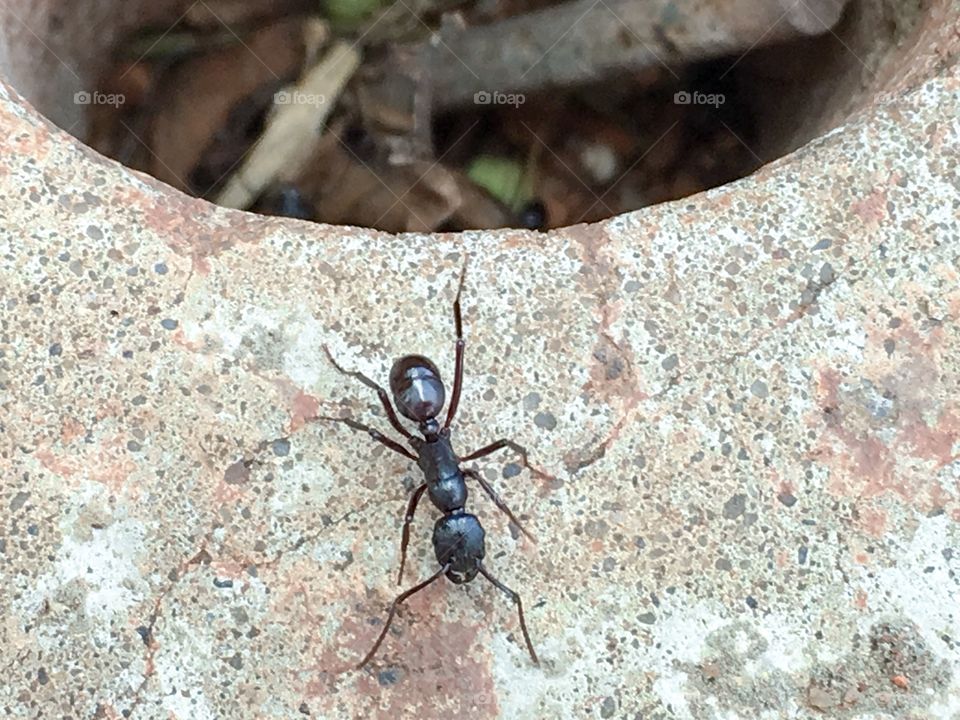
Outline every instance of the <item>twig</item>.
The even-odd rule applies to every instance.
[[[430,71],[434,100],[440,108],[486,101],[485,93],[517,93],[577,85],[607,77],[614,73],[661,65],[672,69],[695,61],[744,52],[757,46],[828,31],[839,19],[847,0],[575,0],[564,4],[480,27],[446,27],[430,43]]]
[[[359,66],[360,56],[354,47],[344,42],[338,42],[316,66],[306,73],[297,85],[278,94],[276,109],[263,134],[240,167],[229,180],[215,201],[219,205],[241,209],[248,207],[279,174],[294,175],[312,154],[311,150],[317,139],[344,86]]]

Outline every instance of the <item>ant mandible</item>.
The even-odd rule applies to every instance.
[[[434,525],[433,546],[440,569],[426,580],[401,593],[392,603],[384,626],[372,648],[356,667],[361,669],[372,659],[386,635],[399,605],[444,575],[455,584],[468,583],[480,574],[510,597],[517,607],[521,629],[533,663],[540,665],[526,626],[520,596],[489,573],[482,561],[485,555],[484,530],[476,516],[465,511],[467,496],[466,477],[476,480],[498,508],[529,538],[533,539],[485,479],[474,470],[460,467],[463,462],[483,457],[503,448],[515,450],[527,462],[527,449],[509,439],[501,439],[463,457],[457,456],[451,445],[450,426],[458,408],[462,388],[465,346],[460,300],[466,274],[465,264],[453,306],[456,331],[455,379],[449,407],[442,428],[437,419],[445,403],[445,388],[436,365],[426,357],[419,355],[406,355],[395,361],[388,377],[394,401],[402,416],[417,423],[421,438],[411,434],[400,422],[385,389],[361,372],[346,370],[335,360],[326,345],[323,349],[331,363],[340,373],[354,378],[376,391],[392,426],[404,437],[417,454],[371,427],[349,418],[322,416],[318,418],[343,423],[356,430],[368,433],[374,440],[418,463],[425,480],[411,494],[403,524],[398,586],[402,581],[410,528],[418,503],[425,491],[442,515]]]

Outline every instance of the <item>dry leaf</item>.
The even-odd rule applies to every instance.
[[[446,223],[462,205],[460,186],[456,178],[439,164],[421,162],[401,166],[377,165],[361,159],[341,142],[336,133],[330,131],[323,139],[296,184],[302,194],[315,207],[318,221],[335,224],[358,225],[394,232],[416,231],[423,232],[433,231]]]
[[[231,112],[259,89],[274,84],[279,85],[298,74],[302,60],[303,46],[299,20],[274,23],[251,34],[243,43],[183,61],[165,79],[163,89],[157,97],[156,107],[160,109],[148,141],[152,152],[151,174],[183,191],[191,191],[189,176],[217,133],[226,127]]]
[[[306,73],[294,87],[283,89],[277,94],[278,102],[262,136],[217,197],[216,202],[222,206],[245,209],[283,172],[295,174],[307,160],[336,101],[344,86],[359,65],[360,57],[356,49],[344,41],[334,44],[322,61]]]

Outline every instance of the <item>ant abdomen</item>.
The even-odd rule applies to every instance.
[[[441,517],[436,521],[433,537],[433,543],[437,561],[442,565],[449,565],[445,576],[453,582],[459,584],[469,582],[476,576],[485,553],[485,532],[476,516],[462,512]]]

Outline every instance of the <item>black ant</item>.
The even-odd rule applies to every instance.
[[[433,546],[440,569],[426,580],[400,594],[392,603],[384,626],[372,648],[356,667],[360,669],[372,659],[387,633],[399,605],[444,575],[455,584],[468,583],[480,574],[498,588],[508,594],[517,606],[522,633],[534,664],[540,665],[525,624],[521,596],[488,573],[482,562],[485,554],[484,531],[477,517],[465,511],[467,496],[466,477],[476,480],[491,499],[528,538],[533,539],[485,479],[474,470],[461,468],[461,463],[482,457],[504,448],[510,448],[519,454],[527,465],[527,450],[510,439],[501,439],[463,457],[458,457],[451,446],[450,425],[456,415],[462,388],[465,344],[463,333],[460,301],[466,270],[464,266],[453,308],[456,331],[455,380],[450,403],[443,426],[436,420],[445,403],[445,388],[436,365],[423,355],[406,355],[395,361],[390,372],[389,382],[395,404],[404,417],[417,423],[422,439],[410,433],[400,422],[384,388],[360,372],[346,370],[338,364],[326,346],[324,350],[332,365],[341,373],[353,377],[376,391],[392,426],[404,436],[416,455],[398,442],[353,419],[323,416],[319,418],[343,423],[356,430],[366,432],[375,440],[418,463],[425,480],[411,495],[403,524],[398,585],[402,583],[410,527],[420,498],[427,491],[432,502],[443,514],[434,525]]]
[[[547,223],[547,213],[545,204],[540,200],[535,199],[525,205],[520,211],[517,218],[517,222],[521,228],[533,230],[545,230]]]

